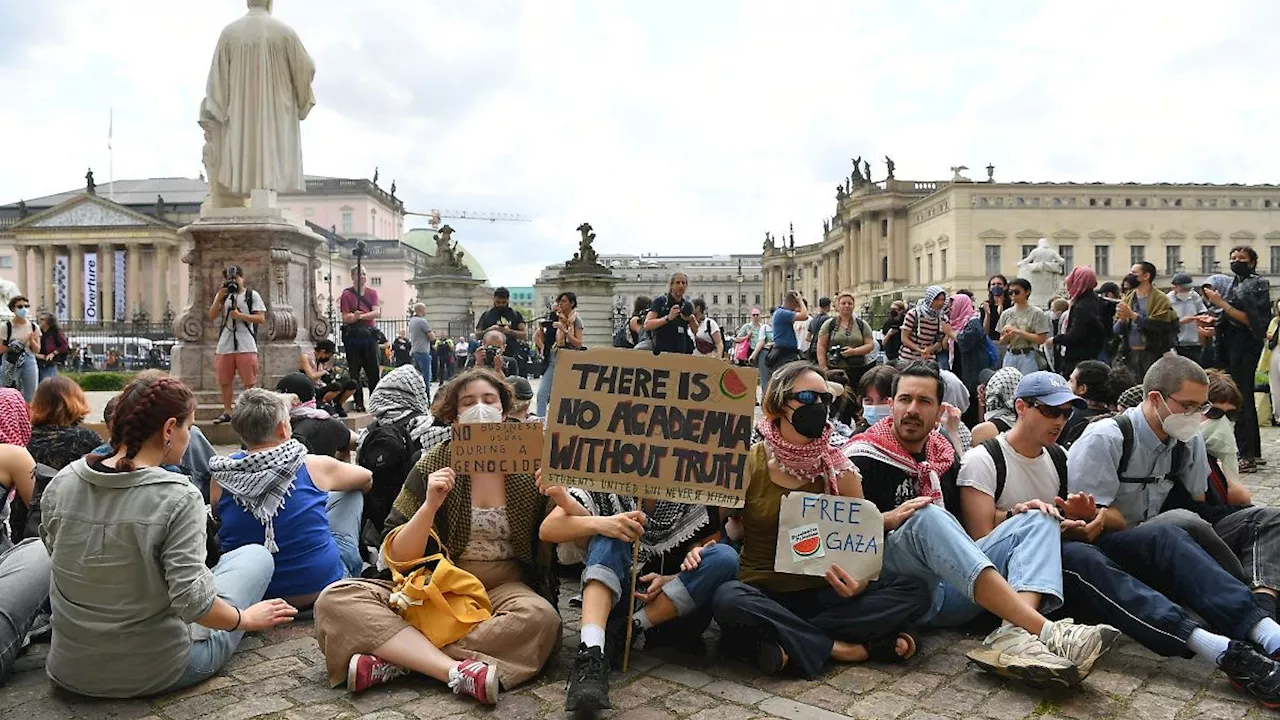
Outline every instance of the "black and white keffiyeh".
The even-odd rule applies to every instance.
[[[430,405],[425,382],[421,374],[410,364],[395,369],[380,380],[376,388],[369,397],[368,410],[376,419],[385,423],[395,423],[407,420],[409,435],[416,442],[431,424]]]
[[[305,460],[307,450],[299,441],[292,439],[278,446],[239,457],[214,457],[210,459],[211,476],[242,507],[265,526],[264,545],[272,554],[278,552],[273,521],[293,488],[297,472]]]
[[[691,538],[710,521],[706,506],[662,501],[656,501],[652,513],[646,513],[645,531],[640,541],[640,562],[645,562],[648,558],[669,552]],[[636,499],[603,492],[590,492],[577,488],[569,488],[568,493],[593,515],[604,517],[637,510]]]

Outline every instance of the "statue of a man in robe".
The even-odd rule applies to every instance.
[[[1065,266],[1065,259],[1051,248],[1046,238],[1040,238],[1036,247],[1023,259],[1018,262],[1019,271],[1018,276],[1029,281],[1032,287],[1030,304],[1044,309],[1052,298],[1063,293],[1063,277]]]
[[[242,207],[252,190],[301,191],[305,189],[302,158],[300,124],[316,103],[312,87],[316,66],[293,29],[271,16],[272,0],[247,0],[248,14],[224,28],[216,47],[198,120],[206,139],[203,156],[210,187],[209,207]]]

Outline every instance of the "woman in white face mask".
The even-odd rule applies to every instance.
[[[559,587],[551,571],[552,547],[539,542],[539,527],[555,503],[539,493],[535,474],[455,473],[451,466],[451,441],[445,441],[429,451],[409,474],[384,527],[391,531],[382,549],[390,560],[404,564],[440,551],[431,535],[435,532],[454,564],[478,578],[485,588],[493,614],[457,642],[438,648],[388,606],[393,584],[382,581],[352,580],[332,584],[315,604],[317,633],[332,685],[345,684],[355,693],[413,671],[444,681],[455,693],[470,695],[485,704],[495,704],[500,687],[508,690],[535,677],[560,641],[560,619],[554,603]],[[438,393],[432,414],[448,425],[504,421],[515,404],[514,392],[504,379],[487,369],[470,369],[457,376]]]

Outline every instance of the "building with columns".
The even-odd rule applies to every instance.
[[[1155,264],[1165,287],[1172,273],[1183,270],[1199,279],[1227,268],[1231,247],[1249,244],[1259,253],[1259,272],[1272,276],[1273,287],[1280,287],[1280,185],[1008,183],[975,182],[959,178],[951,181],[911,181],[851,182],[838,188],[834,215],[823,220],[820,240],[796,245],[793,234],[781,239],[767,234],[762,259],[766,305],[777,304],[785,290],[800,289],[811,298],[845,289],[855,291],[860,306],[879,305],[896,298],[919,298],[925,286],[936,284],[953,291],[968,287],[981,297],[989,275],[1017,276],[1018,264],[1043,237],[1066,261],[1066,273],[1079,264],[1094,267],[1101,281],[1119,281],[1134,263],[1145,260]]]

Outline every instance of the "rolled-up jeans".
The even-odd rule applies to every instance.
[[[900,527],[886,536],[883,573],[909,575],[935,585],[932,607],[920,621],[921,626],[954,627],[968,622],[985,612],[974,600],[974,585],[983,570],[994,567],[1016,592],[1035,592],[1042,596],[1039,612],[1048,614],[1062,605],[1063,593],[1060,534],[1058,523],[1046,514],[1038,512],[1021,513],[1000,524],[989,535],[974,543],[951,514],[932,504],[918,511]]]
[[[338,549],[347,577],[359,577],[363,566],[363,558],[360,551],[359,535],[364,506],[364,495],[359,491],[329,491],[326,503],[326,514],[329,522],[330,532]]]
[[[739,566],[737,553],[729,545],[713,544],[702,551],[699,566],[692,571],[682,571],[663,585],[661,590],[673,602],[679,616],[688,616],[698,609],[709,607],[718,586],[737,577]],[[591,580],[600,582],[610,590],[616,605],[630,589],[632,547],[630,543],[604,536],[594,536],[589,542],[581,580],[583,587]]]
[[[23,646],[24,640],[43,604],[49,596],[51,577],[51,562],[46,548],[38,538],[29,538],[0,554],[0,683],[6,678]]]

